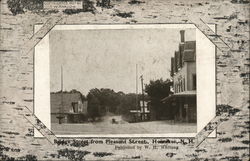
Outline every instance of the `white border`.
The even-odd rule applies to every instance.
[[[50,66],[49,59],[49,34],[48,34],[35,46],[34,61],[34,110],[33,110],[35,115],[42,121],[44,125],[51,129],[50,105],[50,69],[49,64]],[[34,136],[37,137],[43,137],[35,128],[34,132]],[[35,29],[34,27],[35,32],[39,30],[42,26],[43,25],[35,25]]]
[[[51,30],[80,30],[119,29],[163,29],[167,28],[190,29],[196,29],[196,53],[197,91],[197,132],[201,131],[215,116],[216,108],[216,85],[215,54],[215,45],[209,40],[206,37],[203,33],[192,24],[139,24],[135,25],[57,25]],[[51,130],[50,113],[50,89],[49,48],[49,33],[35,46],[34,63],[34,114]],[[110,134],[102,135],[104,134],[96,135],[55,135],[58,137],[195,137],[197,133],[169,133],[167,134]],[[43,137],[36,129],[33,136],[38,137]],[[35,25],[35,32],[39,30],[43,25]],[[215,25],[209,25],[212,30],[215,31]],[[213,136],[216,134],[214,132]]]

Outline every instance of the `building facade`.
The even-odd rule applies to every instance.
[[[150,120],[151,116],[150,114],[151,114],[149,103],[148,101],[144,101],[144,105],[143,106],[143,102],[142,99],[139,103],[139,108],[138,110],[134,109],[136,110],[130,110],[131,115],[132,113],[130,120],[130,122],[135,122],[146,121]]]
[[[163,98],[163,102],[169,105],[170,104],[173,109],[174,113],[174,118],[176,121],[187,122],[196,122],[197,109],[196,98],[196,41],[185,41],[185,32],[186,31],[182,30],[180,32],[181,40],[178,51],[175,51],[174,55],[175,56],[171,58],[171,73],[170,73],[173,80],[173,90],[174,94],[164,99]]]
[[[51,104],[51,122],[54,123],[64,123],[79,123],[83,122],[87,120],[87,104],[88,104],[86,100],[84,100],[81,93],[77,91],[73,92],[62,92],[52,93],[50,94]]]

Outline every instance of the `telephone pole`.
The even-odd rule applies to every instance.
[[[63,66],[61,66],[61,90],[63,93]]]
[[[59,125],[60,124],[62,123],[63,115],[62,117],[63,107],[63,68],[61,65],[61,106],[59,106],[59,116],[57,117],[59,121]]]
[[[143,75],[141,75],[140,78],[141,78],[142,92],[142,110],[143,110],[142,115],[142,119],[144,122],[145,116],[145,109],[144,98],[144,94],[143,81]]]
[[[138,66],[136,63],[136,110],[138,110]]]

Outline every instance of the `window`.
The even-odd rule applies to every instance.
[[[181,91],[183,92],[184,91],[183,86],[183,80],[181,80]]]
[[[78,112],[78,103],[76,102],[72,102],[72,104],[73,112],[76,113]]]
[[[183,88],[185,92],[185,78],[183,78]]]
[[[192,77],[193,81],[193,90],[196,90],[196,74],[193,74],[193,79]]]

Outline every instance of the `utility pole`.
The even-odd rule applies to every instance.
[[[63,66],[61,66],[61,90],[63,93]]]
[[[59,106],[59,116],[57,117],[59,121],[59,125],[60,124],[62,123],[63,115],[62,117],[63,105],[63,68],[61,65],[61,106]]]
[[[141,75],[140,78],[141,78],[142,92],[142,107],[143,105],[142,110],[143,110],[142,115],[142,119],[144,122],[145,116],[145,108],[144,99],[144,95],[143,82],[143,75]]]
[[[138,110],[138,66],[136,63],[136,110]]]

